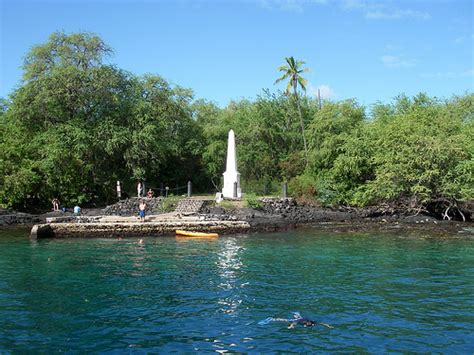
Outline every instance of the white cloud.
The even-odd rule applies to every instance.
[[[464,71],[460,72],[455,72],[449,71],[445,72],[425,73],[421,73],[420,76],[424,78],[436,78],[451,79],[455,79],[469,77],[474,77],[474,69]]]
[[[370,10],[366,12],[365,17],[369,19],[378,19],[382,20],[387,19],[393,19],[412,18],[424,20],[427,20],[431,18],[430,14],[423,12],[411,10],[391,9],[386,9],[384,10]]]
[[[316,89],[319,89],[321,98],[324,99],[329,99],[333,98],[336,94],[335,93],[329,86],[325,85],[321,85]]]
[[[321,99],[330,99],[336,96],[336,93],[327,85],[323,84],[316,87],[315,87],[310,84],[309,84],[307,88],[307,90],[309,93],[311,97],[313,97],[317,98],[318,96],[318,89],[320,94]]]
[[[280,10],[294,12],[303,12],[303,6],[299,1],[295,0],[279,0],[281,1],[276,1],[276,5]]]
[[[372,2],[365,0],[341,0],[340,7],[346,11],[357,11],[362,12],[367,19],[380,20],[388,20],[410,18],[425,20],[431,19],[431,15],[429,13],[408,9],[402,9],[394,7],[387,3],[374,1]]]
[[[385,50],[389,52],[399,51],[403,49],[403,47],[399,45],[392,44],[388,44],[386,45],[385,46]]]
[[[406,59],[400,56],[388,55],[383,55],[380,59],[386,67],[391,68],[407,68],[412,67],[416,65],[416,60],[410,59]]]
[[[301,13],[308,7],[312,5],[317,5],[338,4],[341,9],[345,11],[357,11],[363,14],[367,19],[378,20],[388,20],[410,18],[425,20],[431,19],[431,14],[406,8],[399,8],[393,5],[395,2],[387,1],[353,0],[266,0],[257,0],[260,6],[269,10],[276,10]]]
[[[361,0],[343,0],[340,5],[343,10],[347,10],[348,11],[356,9],[362,9],[366,7],[367,5],[366,3]]]
[[[329,1],[327,0],[260,0],[259,3],[261,7],[271,10],[278,10],[292,12],[296,12],[300,13],[304,11],[305,6],[313,4],[324,5]]]
[[[455,44],[462,44],[470,40],[468,39],[474,40],[474,34],[469,35],[471,36],[461,36],[457,37],[454,41]]]

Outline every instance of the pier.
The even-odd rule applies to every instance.
[[[195,231],[221,233],[241,233],[248,232],[251,228],[250,224],[246,221],[240,221],[206,220],[194,215],[189,216],[185,216],[175,213],[156,215],[148,216],[145,222],[138,221],[136,217],[104,216],[100,216],[89,218],[82,217],[70,218],[60,218],[62,217],[48,219],[46,223],[34,225],[30,235],[31,239],[58,238],[73,238],[80,237],[84,238],[109,237],[113,238],[122,237],[155,236],[164,236],[174,234],[176,229]]]

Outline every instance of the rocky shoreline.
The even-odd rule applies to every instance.
[[[226,209],[214,204],[213,201],[183,200],[184,204],[176,206],[176,213],[170,217],[160,211],[162,202],[161,198],[147,199],[147,222],[129,228],[132,235],[144,235],[150,232],[169,233],[172,229],[186,228],[193,229],[193,223],[198,220],[213,226],[214,230],[228,233],[242,231],[272,231],[286,229],[304,225],[312,226],[328,223],[335,225],[366,228],[369,224],[378,228],[400,228],[400,226],[423,226],[442,230],[447,229],[454,229],[471,228],[474,224],[469,221],[465,222],[443,221],[425,214],[420,214],[408,216],[399,211],[390,210],[383,206],[360,209],[339,207],[335,209],[323,208],[304,203],[299,203],[291,198],[261,199],[261,209],[241,208]],[[136,225],[136,213],[138,202],[137,198],[131,198],[102,209],[84,209],[81,215],[75,215],[71,212],[49,212],[39,215],[0,210],[0,227],[5,226],[44,224],[54,224],[54,228],[64,235],[68,235],[67,229],[75,230],[69,234],[110,235],[115,235],[111,222]],[[233,222],[246,222],[237,228],[231,227]],[[183,220],[182,215],[188,216]],[[222,227],[215,227],[219,223]],[[124,235],[128,234],[123,230]],[[117,215],[117,219],[112,218]]]

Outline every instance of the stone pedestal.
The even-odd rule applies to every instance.
[[[224,184],[222,194],[224,198],[241,198],[240,178],[240,174],[237,170],[236,152],[235,143],[235,135],[233,130],[230,130],[228,136],[228,146],[227,155],[226,170],[223,175],[224,177]],[[234,196],[234,190],[235,183],[237,183],[236,196]]]

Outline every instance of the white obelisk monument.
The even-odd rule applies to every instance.
[[[224,184],[222,194],[224,198],[241,198],[240,178],[240,174],[237,170],[236,150],[235,143],[235,135],[233,130],[230,130],[228,136],[228,146],[227,155],[226,170],[223,175],[224,177]],[[236,197],[234,194],[235,183],[237,183],[236,188]]]

